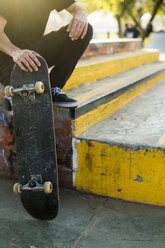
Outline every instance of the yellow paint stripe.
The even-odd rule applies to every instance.
[[[165,199],[164,195],[165,189],[165,177],[161,175],[165,175],[165,157],[164,150],[153,148],[141,149],[137,150],[133,149],[126,149],[125,147],[111,146],[108,144],[91,141],[82,140],[77,145],[77,171],[75,175],[75,184],[77,189],[104,196],[112,197],[126,200],[165,206]]]
[[[154,33],[150,33],[149,37],[145,38],[144,42],[143,43],[143,47],[147,47],[147,46],[150,41],[153,34]]]
[[[158,76],[139,86],[129,91],[107,103],[99,106],[74,120],[74,127],[75,131],[74,132],[75,136],[77,136],[100,121],[104,119],[112,114],[122,107],[127,104],[133,100],[137,97],[144,93],[165,78],[165,73],[163,73]]]
[[[127,82],[140,76],[144,74],[145,73],[150,72],[154,69],[156,69],[156,65],[151,65],[148,69],[144,69],[139,72],[135,72],[135,73],[130,75],[126,77],[124,77],[124,83],[123,82],[123,78],[121,78],[115,81],[97,88],[92,90],[88,92],[86,92],[74,98],[76,100],[80,103],[84,102],[95,96],[100,95],[103,93],[113,89],[114,88],[118,87],[124,84],[125,84],[126,80]],[[160,66],[161,65],[157,65],[158,69]]]
[[[117,75],[117,74],[130,69],[157,61],[158,61],[159,57],[159,52],[144,52],[144,54],[136,55],[136,52],[134,56],[117,59],[102,63],[99,63],[92,65],[76,68],[71,77],[63,89],[65,91],[69,90],[73,88],[79,87],[79,85],[86,83],[90,83],[94,82],[99,79],[105,78],[110,76]]]

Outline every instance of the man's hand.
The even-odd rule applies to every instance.
[[[69,32],[69,36],[70,36],[72,40],[76,40],[80,38],[80,36],[82,40],[86,35],[88,27],[88,23],[87,14],[84,9],[80,7],[77,3],[76,3],[72,5],[67,9],[73,16],[73,18],[70,23],[68,27],[67,32]]]
[[[19,49],[15,49],[17,50],[12,53],[12,55],[13,61],[18,64],[19,67],[24,71],[28,72],[28,71],[32,72],[33,70],[38,71],[38,67],[42,66],[41,65],[39,61],[35,55],[39,55],[33,51],[25,49],[23,50]]]
[[[17,63],[20,68],[24,71],[28,72],[28,71],[32,72],[33,70],[38,71],[38,67],[42,66],[36,56],[37,55],[39,55],[35,52],[30,50],[22,50],[14,45],[12,43],[4,32],[7,21],[4,17],[0,15],[0,51],[1,51],[12,57],[14,62]]]

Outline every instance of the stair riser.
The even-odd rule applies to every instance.
[[[114,60],[102,63],[76,68],[71,77],[64,88],[64,91],[70,90],[70,89],[78,87],[82,84],[95,82],[97,80],[116,75],[119,73],[135,68],[142,65],[151,63],[159,60],[159,52],[151,52],[145,54],[129,57]]]

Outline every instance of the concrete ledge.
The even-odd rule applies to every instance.
[[[76,154],[74,160],[74,182],[76,189],[92,193],[99,195],[106,196],[137,202],[152,204],[161,206],[165,206],[165,199],[164,195],[165,189],[165,179],[163,175],[165,174],[165,152],[163,148],[154,148],[138,146],[130,146],[110,143],[91,141],[93,140],[85,140],[77,139],[75,142]]]
[[[105,55],[110,55],[123,52],[133,51],[137,50],[141,48],[141,39],[133,39],[124,38],[120,39],[93,39],[90,43],[87,49],[83,55],[82,58],[87,58],[92,56]]]
[[[113,114],[95,125],[74,139],[73,145],[74,149],[73,164],[74,173],[73,178],[75,186],[78,189],[100,195],[123,199],[126,200],[152,204],[161,206],[165,206],[165,199],[164,195],[165,189],[165,128],[165,115],[164,111],[165,107],[164,95],[165,87],[164,77],[160,82],[146,92],[118,110]]]

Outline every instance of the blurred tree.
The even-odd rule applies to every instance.
[[[123,20],[125,22],[131,19],[140,31],[143,39],[147,36],[147,31],[153,20],[156,14],[159,13],[160,15],[164,15],[165,11],[165,0],[79,0],[79,1],[86,9],[88,13],[90,13],[96,10],[103,9],[108,11],[109,10],[113,13],[116,18],[118,22],[119,32],[119,37],[122,37],[122,31],[121,24]],[[151,17],[145,30],[142,28],[140,20],[141,18],[146,12],[151,13]]]
[[[112,11],[112,12],[116,18],[118,22],[119,32],[119,37],[121,37],[122,36],[121,23],[123,17],[125,16],[128,6],[134,6],[134,2],[135,4],[136,0],[91,0],[79,0],[80,3],[84,6],[88,13],[90,13],[96,10],[103,9],[108,11],[108,10]]]
[[[127,12],[128,14],[139,29],[141,31],[141,35],[144,40],[147,35],[148,35],[148,31],[150,26],[156,15],[157,14],[163,15],[164,17],[165,9],[165,4],[164,0],[137,0],[135,4],[135,8],[130,8],[130,6],[128,7]],[[140,23],[140,20],[141,18],[146,12],[151,14],[151,17],[145,29],[143,29]]]

